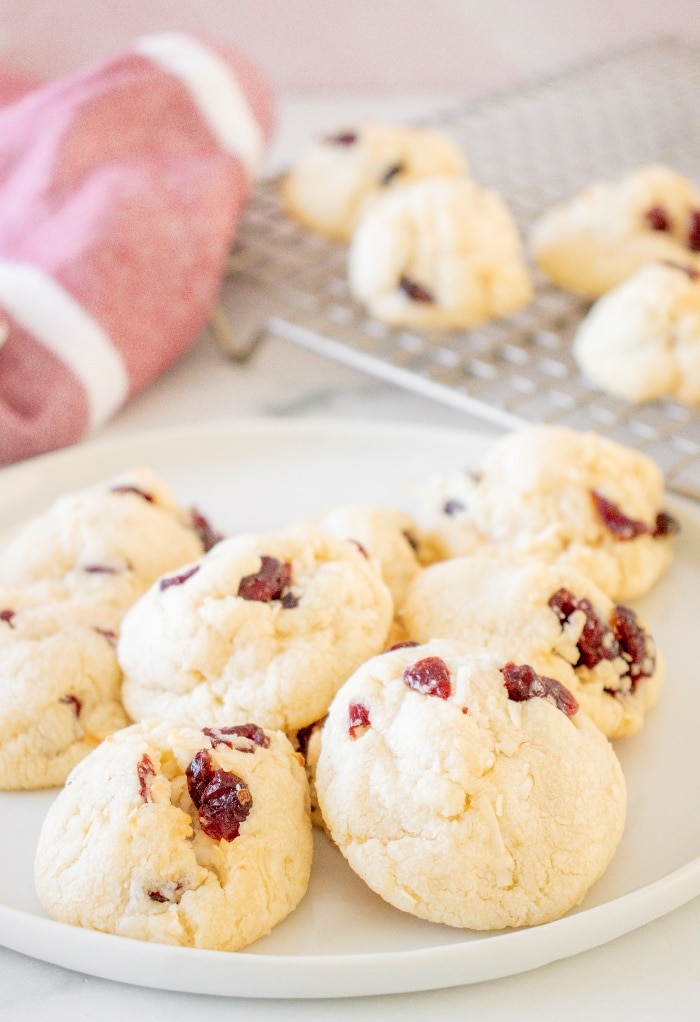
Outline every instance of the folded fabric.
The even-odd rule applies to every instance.
[[[272,131],[273,113],[270,89],[259,69],[243,54],[178,33],[143,37],[115,57],[64,79],[26,92],[20,78],[2,91],[11,101],[0,109],[0,464],[74,443],[99,424],[172,362],[198,337],[217,298],[227,253]]]

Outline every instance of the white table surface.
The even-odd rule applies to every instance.
[[[536,1019],[540,1022],[601,1018],[639,1022],[664,1018],[672,1022],[700,1019],[700,898],[663,917],[603,946],[520,975],[457,988],[413,994],[327,1001],[235,1000],[139,988],[82,975],[0,948],[0,1019],[13,1022],[42,1016],[53,1019],[147,1020],[237,1019],[334,1020],[358,1018],[423,1022],[430,1018],[495,1020]],[[176,424],[253,416],[371,419],[431,423],[492,432],[490,427],[457,412],[280,341],[267,339],[244,365],[229,362],[205,336],[182,360],[103,428],[100,435],[114,436]],[[284,100],[281,105],[280,128],[268,167],[272,171],[287,163],[308,137],[369,114],[405,120],[451,103],[457,93],[376,99],[367,97]]]

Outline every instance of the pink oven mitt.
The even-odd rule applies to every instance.
[[[11,101],[0,110],[0,464],[70,444],[86,435],[173,361],[197,338],[216,300],[228,250],[272,130],[272,103],[269,88],[259,70],[244,56],[179,33],[143,37],[115,57],[65,79],[23,93],[22,82],[5,90]]]

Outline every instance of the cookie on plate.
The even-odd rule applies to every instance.
[[[202,515],[195,510],[185,510],[176,503],[168,487],[149,469],[134,469],[105,482],[59,498],[46,511],[19,527],[0,550],[0,584],[32,589],[47,599],[70,599],[90,608],[97,606],[110,609],[119,615],[160,575],[196,558],[217,538]]]
[[[88,617],[70,603],[39,604],[22,592],[3,588],[0,592],[0,789],[32,789],[62,785],[73,767],[109,734],[127,725],[129,721],[121,703],[121,675],[116,656],[116,636],[108,620],[97,615]]]
[[[440,637],[461,641],[475,651],[490,650],[514,662],[530,664],[538,673],[558,679],[572,692],[581,707],[609,739],[631,735],[641,730],[647,711],[657,702],[665,674],[663,660],[648,629],[631,608],[615,604],[599,587],[573,568],[548,565],[540,561],[515,559],[476,552],[473,556],[450,559],[427,567],[411,584],[399,615],[412,639],[421,642]]]
[[[456,473],[452,478],[437,478],[422,493],[423,508],[419,517],[426,549],[431,548],[435,559],[466,555],[484,547],[516,556],[528,556],[580,570],[616,601],[633,599],[646,593],[666,570],[673,556],[673,536],[678,530],[678,523],[665,509],[664,479],[658,466],[644,454],[593,432],[578,432],[561,426],[541,425],[515,430],[498,441],[478,468]]]
[[[528,304],[533,295],[530,275],[523,256],[521,240],[512,216],[501,196],[469,179],[437,177],[395,189],[364,214],[353,236],[348,257],[348,275],[351,292],[373,316],[389,324],[423,328],[466,328],[495,317],[505,316]]]
[[[346,241],[350,238],[361,214],[375,198],[398,185],[437,175],[454,176],[466,173],[467,163],[458,146],[447,136],[440,132],[423,128],[398,126],[368,120],[359,127],[334,134],[314,142],[302,153],[282,181],[282,200],[288,212],[305,226],[332,238]]]
[[[490,654],[475,655],[459,644],[437,639],[421,646],[404,647],[371,659],[348,680],[335,697],[325,725],[316,778],[319,801],[327,828],[354,871],[379,895],[398,909],[437,923],[482,930],[541,924],[559,917],[578,904],[610,863],[623,831],[627,794],[622,771],[611,745],[559,682],[537,675],[529,665],[509,664]]]
[[[641,269],[596,302],[578,327],[573,344],[574,357],[583,374],[607,392],[636,403],[667,397],[689,405],[700,405],[700,271],[680,264],[653,263]]]
[[[35,863],[35,880],[38,897],[48,914],[62,922],[140,940],[233,952],[266,934],[298,905],[308,886],[313,851],[305,772],[286,737],[249,723],[238,726],[197,729],[158,721],[130,726],[106,741],[76,768],[47,814],[39,839]]]
[[[700,190],[685,176],[665,166],[654,164],[639,167],[615,180],[596,182],[543,213],[531,230],[529,245],[535,261],[554,283],[567,290],[595,299],[620,284],[643,266],[654,261],[672,261],[700,269]]]
[[[254,719],[263,726],[293,732],[323,717],[337,688],[362,661],[383,648],[393,616],[393,600],[376,567],[353,542],[337,539],[313,527],[298,527],[275,533],[239,535],[219,542],[204,558],[156,582],[128,612],[123,622],[117,653],[124,673],[123,702],[134,719],[156,718],[177,719],[201,725]]]

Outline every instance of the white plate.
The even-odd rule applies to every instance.
[[[300,907],[267,937],[234,954],[148,944],[59,924],[45,917],[33,892],[32,865],[37,835],[53,793],[0,793],[0,943],[26,954],[93,975],[156,988],[245,997],[326,997],[411,991],[470,983],[524,971],[601,944],[670,911],[700,893],[700,816],[698,809],[700,702],[698,691],[697,595],[700,590],[700,514],[694,506],[674,502],[670,505],[683,523],[675,564],[650,597],[638,603],[668,661],[668,682],[661,701],[638,736],[615,744],[628,779],[629,807],[625,833],[613,863],[579,908],[556,922],[525,930],[486,934],[458,930],[417,920],[388,906],[364,886],[322,834],[317,835],[312,885]],[[40,508],[55,496],[139,463],[149,465],[164,476],[184,503],[195,504],[226,532],[276,527],[300,515],[340,502],[385,502],[411,509],[410,485],[420,483],[434,473],[476,462],[486,448],[486,441],[464,432],[375,424],[275,420],[204,426],[86,445],[0,471],[0,531]]]

